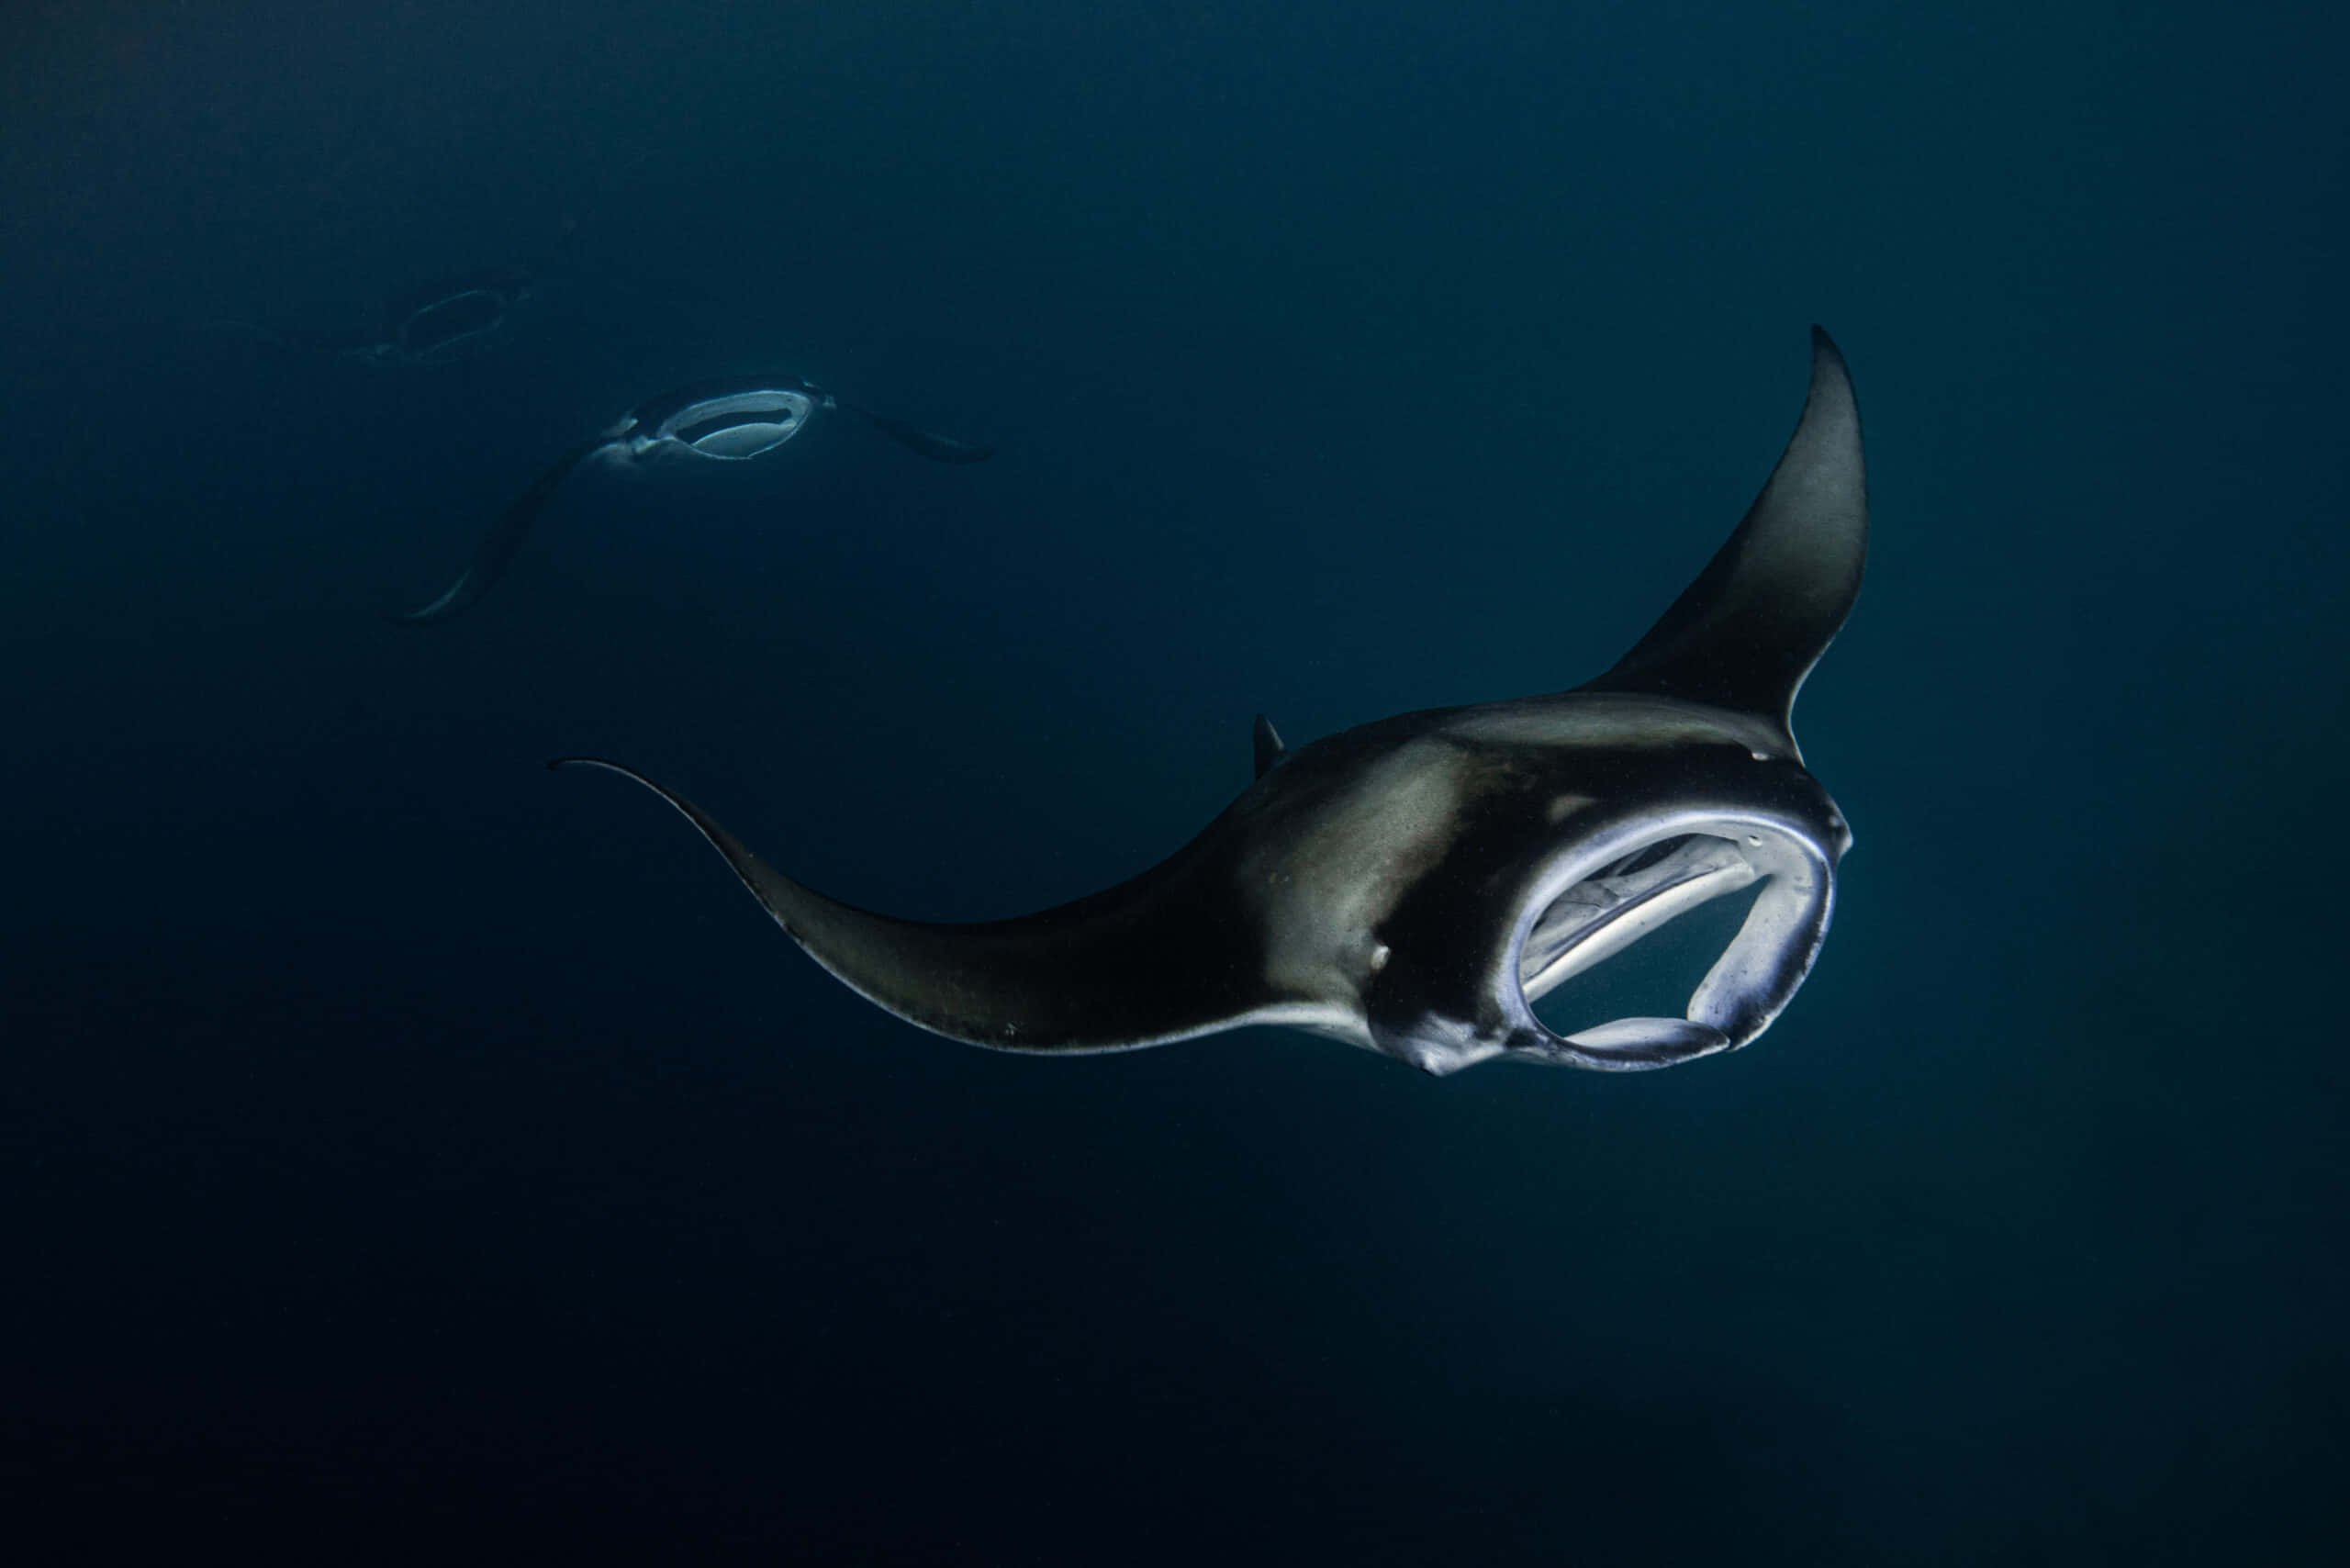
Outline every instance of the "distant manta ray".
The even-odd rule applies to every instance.
[[[402,624],[423,625],[446,622],[481,599],[503,575],[539,516],[574,471],[589,463],[634,467],[660,462],[742,462],[773,454],[845,409],[923,457],[940,463],[963,464],[986,460],[994,449],[942,436],[843,399],[795,376],[767,375],[695,383],[646,400],[594,438],[571,448],[548,467],[487,530],[464,570],[448,589],[422,608],[397,618]]]
[[[337,332],[276,328],[237,319],[221,319],[200,323],[199,330],[242,335],[296,353],[338,358],[380,367],[416,367],[451,364],[489,351],[507,337],[516,316],[540,286],[542,269],[519,263],[443,275],[387,297],[377,309],[372,325]]]
[[[196,323],[195,330],[258,341],[293,354],[340,360],[378,368],[408,369],[446,365],[477,358],[505,344],[543,292],[563,280],[592,279],[675,306],[714,308],[722,303],[699,286],[676,279],[621,274],[608,266],[589,266],[565,252],[539,260],[474,268],[433,277],[385,297],[372,311],[369,322],[337,331],[276,327],[225,317]]]
[[[1711,562],[1626,657],[1595,681],[1555,695],[1404,714],[1287,751],[1261,715],[1257,722],[1257,780],[1195,839],[1155,868],[1111,890],[1027,917],[966,924],[925,924],[862,912],[773,871],[703,811],[620,763],[582,756],[554,762],[617,771],[661,795],[698,828],[778,924],[828,971],[897,1017],[950,1038],[1004,1050],[1078,1054],[1160,1045],[1255,1024],[1296,1025],[1443,1074],[1496,1058],[1616,1071],[1665,1067],[1749,1044],[1785,1008],[1812,966],[1829,927],[1837,867],[1852,838],[1840,810],[1803,764],[1789,724],[1796,691],[1845,620],[1863,579],[1867,528],[1862,430],[1844,361],[1817,327],[1809,396],[1797,428],[1759,498]],[[1677,1018],[1623,1018],[1561,1036],[1537,1019],[1531,1002],[1701,902],[1761,882],[1751,912]]]

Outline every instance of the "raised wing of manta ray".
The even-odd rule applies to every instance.
[[[1752,508],[1706,568],[1628,654],[1598,678],[1562,693],[1400,715],[1288,751],[1260,717],[1256,782],[1194,839],[1159,865],[1111,890],[1027,917],[966,924],[923,924],[865,912],[822,895],[771,869],[707,814],[674,791],[610,760],[557,759],[621,773],[658,793],[697,826],[778,924],[824,968],[877,1005],[928,1031],[979,1046],[1035,1053],[1100,1052],[1160,1045],[1254,1024],[1299,1025],[1442,1074],[1496,1058],[1613,1070],[1661,1068],[1748,1044],[1782,1013],[1808,972],[1829,929],[1837,867],[1852,838],[1838,807],[1803,764],[1789,725],[1796,691],[1847,617],[1862,581],[1868,530],[1861,426],[1843,358],[1817,327],[1809,395],[1795,434]],[[1760,883],[1751,913],[1677,1018],[1625,1018],[1561,1036],[1537,1019],[1530,1002],[1704,901]]]
[[[671,463],[748,462],[777,453],[846,411],[930,461],[952,464],[978,463],[992,455],[993,448],[942,436],[843,399],[797,377],[778,375],[699,383],[668,391],[636,407],[600,434],[570,449],[551,465],[486,530],[469,563],[449,588],[417,610],[396,617],[402,624],[427,625],[448,621],[480,600],[503,575],[540,515],[575,470],[590,464],[623,467]]]

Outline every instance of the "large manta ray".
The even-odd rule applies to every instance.
[[[1288,751],[1260,716],[1255,783],[1198,836],[1156,868],[1108,890],[1025,918],[963,924],[923,924],[854,909],[783,877],[680,795],[614,762],[575,756],[551,764],[607,767],[652,789],[692,822],[785,932],[850,988],[900,1018],[950,1038],[999,1049],[1063,1054],[1140,1048],[1258,1024],[1292,1025],[1392,1056],[1438,1075],[1498,1057],[1614,1071],[1663,1067],[1746,1045],[1784,1010],[1811,967],[1830,924],[1836,867],[1852,839],[1839,809],[1802,763],[1789,723],[1796,691],[1848,615],[1862,580],[1867,539],[1861,424],[1842,356],[1817,327],[1809,396],[1796,431],[1755,504],[1711,562],[1626,657],[1599,678],[1565,693],[1404,714]],[[1743,925],[1676,1018],[1625,1018],[1561,1036],[1538,1020],[1529,1002],[1693,906],[1762,882]]]

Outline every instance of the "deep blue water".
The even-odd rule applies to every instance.
[[[2350,1431],[2341,956],[2345,696],[2345,36],[2318,7],[1291,4],[229,4],[27,6],[0,61],[1,561],[0,1496],[17,1539],[322,1560],[568,1547],[897,1562],[2311,1562],[2339,1534]],[[782,868],[855,902],[933,919],[1009,915],[1101,888],[1171,851],[1246,784],[1258,709],[1296,743],[1404,710],[1557,689],[1595,675],[1639,634],[1736,522],[1796,417],[1813,319],[1850,355],[1868,426],[1874,547],[1860,610],[1804,691],[1796,730],[1857,832],[1826,955],[1784,1020],[1739,1055],[1631,1078],[1488,1067],[1440,1081],[1305,1035],[1255,1030],[1135,1055],[1033,1060],[951,1046],[874,1011],[793,951],[682,823],[614,779],[543,772],[548,756],[610,753],[682,786]],[[694,480],[574,484],[488,600],[444,628],[395,629],[554,453],[680,379],[780,366],[1001,451],[978,467],[927,466],[879,443]],[[436,274],[552,257],[543,286],[495,352],[447,366],[378,371],[188,325],[223,318],[321,331]]]

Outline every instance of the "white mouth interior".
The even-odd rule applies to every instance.
[[[795,391],[767,390],[711,399],[689,406],[666,420],[658,433],[703,456],[725,460],[743,460],[756,457],[784,443],[803,430],[813,404],[811,398]]]
[[[1580,1065],[1606,1068],[1653,1067],[1745,1044],[1766,1028],[1801,984],[1824,937],[1833,902],[1832,857],[1807,836],[1770,820],[1693,817],[1663,823],[1555,867],[1553,880],[1524,913],[1517,976],[1529,1017],[1532,1001],[1707,902],[1751,887],[1758,889],[1743,918],[1689,996],[1682,1017],[1626,1014],[1583,1031],[1552,1031],[1557,1045],[1575,1054]],[[1712,923],[1700,921],[1691,935],[1705,937]]]
[[[1680,916],[1717,898],[1751,887],[1763,874],[1729,840],[1703,834],[1687,834],[1652,843],[1572,885],[1545,909],[1528,935],[1520,958],[1520,986],[1529,1002],[1540,999],[1570,979],[1615,956]]]

